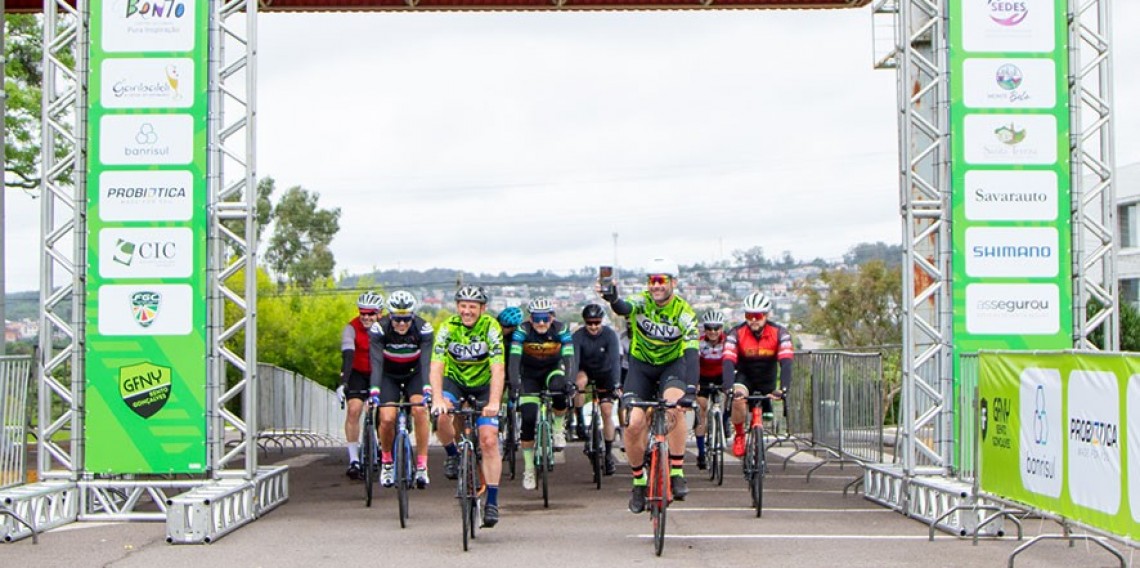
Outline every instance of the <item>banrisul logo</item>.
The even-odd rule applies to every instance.
[[[130,299],[131,312],[134,320],[139,326],[146,328],[153,324],[158,316],[162,298],[161,293],[150,291],[141,291],[131,294]]]
[[[1021,84],[1023,80],[1023,75],[1021,69],[1012,64],[1004,64],[998,68],[995,74],[995,79],[998,86],[1003,90],[1010,91],[1017,89]]]
[[[994,130],[995,137],[1004,144],[1009,145],[1017,145],[1026,139],[1026,128],[1018,128],[1013,122],[1008,125],[1003,125]]]
[[[138,0],[128,0],[126,7],[126,18],[153,19],[171,19],[182,18],[186,13],[186,7],[185,3],[175,0],[160,0],[156,1]]]
[[[145,362],[119,368],[119,388],[123,400],[131,410],[143,418],[149,418],[161,410],[169,399],[171,388],[171,368],[157,365],[150,362]]]
[[[988,0],[989,13],[991,20],[1000,25],[1010,27],[1016,26],[1022,23],[1028,15],[1028,8],[1024,0]]]

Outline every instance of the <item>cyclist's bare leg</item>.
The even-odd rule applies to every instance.
[[[416,453],[417,457],[426,460],[428,454],[428,450],[430,431],[430,426],[429,417],[427,409],[423,405],[423,395],[412,395],[408,400],[414,405],[411,410],[413,424],[415,435]]]
[[[735,425],[744,423],[748,415],[748,410],[747,401],[743,398],[749,395],[742,386],[737,385],[734,389],[735,396],[732,407],[731,422]]]
[[[393,407],[380,407],[380,413],[379,436],[382,452],[389,455],[391,454],[395,433],[395,425],[397,413],[397,408]]]
[[[685,444],[687,436],[687,427],[684,414],[686,409],[677,407],[668,410],[673,419],[673,425],[667,437],[670,449],[670,454],[675,455],[679,455],[684,453]],[[666,388],[663,394],[663,398],[670,403],[674,403],[680,399],[685,393],[681,388]]]
[[[437,421],[436,436],[441,445],[445,447],[455,442],[456,434],[456,428],[451,415],[441,416]],[[454,409],[454,404],[447,400],[449,409]]]
[[[486,484],[498,487],[501,476],[502,464],[499,448],[498,428],[492,425],[478,427],[479,441],[482,453],[482,470]]]
[[[628,462],[632,469],[639,469],[643,464],[647,441],[646,433],[648,426],[648,422],[645,410],[640,408],[631,408],[629,415],[629,419],[623,439],[625,443]]]
[[[696,399],[699,410],[696,416],[696,425],[694,428],[694,435],[700,437],[706,435],[707,431],[706,417],[709,405],[709,399],[706,397],[699,397]]]
[[[578,371],[575,382],[578,394],[574,398],[573,405],[576,410],[583,408],[585,398],[584,394],[587,386],[588,378],[584,371]]]
[[[346,400],[347,413],[344,427],[346,438],[350,443],[359,443],[360,438],[361,418],[364,405],[364,400],[354,398]]]
[[[612,442],[615,438],[615,426],[613,418],[613,403],[609,401],[600,403],[599,410],[602,417],[603,427],[603,437],[605,441]]]

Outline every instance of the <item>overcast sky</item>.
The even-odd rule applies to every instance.
[[[615,231],[619,266],[641,266],[649,256],[667,254],[683,264],[731,257],[732,251],[761,245],[770,257],[789,251],[798,258],[838,258],[858,241],[900,242],[895,72],[873,69],[872,17],[869,9],[820,11],[747,11],[588,13],[449,13],[263,14],[259,28],[258,177],[274,176],[279,192],[296,184],[319,193],[321,207],[341,207],[341,229],[333,244],[338,272],[360,273],[374,269],[446,267],[478,272],[563,271],[613,262]],[[1113,2],[1117,166],[1140,161],[1140,62],[1140,36],[1120,22],[1140,23],[1140,2]],[[37,289],[38,275],[38,201],[16,193],[8,197],[7,290]]]

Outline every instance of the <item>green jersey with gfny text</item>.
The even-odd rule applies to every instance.
[[[628,317],[632,328],[630,355],[633,359],[655,366],[661,366],[682,358],[686,349],[699,349],[699,335],[696,313],[688,302],[674,294],[664,306],[658,306],[647,291],[639,295],[626,298],[632,309]]]
[[[491,363],[504,363],[504,352],[502,330],[495,318],[483,313],[472,326],[468,327],[463,324],[459,315],[454,315],[444,322],[436,334],[431,361],[445,363],[443,377],[466,387],[477,387],[489,384],[491,377]]]

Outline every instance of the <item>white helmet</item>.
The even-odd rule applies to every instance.
[[[358,297],[357,304],[358,309],[367,309],[380,310],[382,305],[384,304],[384,300],[382,296],[373,292],[369,291],[363,293]]]
[[[554,311],[553,302],[547,298],[534,298],[528,304],[527,309],[529,313],[550,313]]]
[[[700,321],[702,325],[713,325],[711,326],[723,325],[726,318],[723,312],[715,309],[709,309],[702,313],[700,317]]]
[[[389,313],[395,315],[408,315],[413,314],[417,306],[417,300],[409,291],[400,290],[392,293],[387,300],[387,305]]]
[[[667,258],[652,258],[648,263],[646,270],[646,275],[665,274],[675,278],[679,275],[679,271],[677,263]]]
[[[770,312],[772,305],[771,301],[766,295],[761,292],[753,292],[744,299],[743,306],[745,313],[762,313],[766,314]]]

